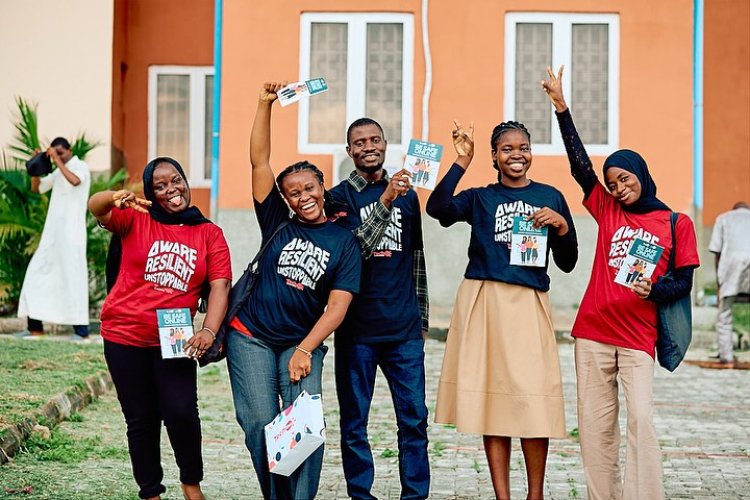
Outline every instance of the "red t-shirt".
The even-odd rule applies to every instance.
[[[651,278],[655,281],[666,272],[672,248],[672,242],[669,211],[662,210],[641,214],[628,213],[598,182],[584,204],[599,225],[597,241],[591,278],[579,309],[572,333],[574,337],[642,351],[654,356],[657,323],[656,302],[641,299],[628,287],[615,283],[614,279],[631,244],[635,238],[640,238],[663,247],[664,251]],[[690,218],[681,213],[676,221],[675,232],[678,244],[675,256],[675,268],[700,265],[694,227]]]
[[[149,216],[131,209],[114,210],[106,228],[122,237],[122,256],[120,270],[116,283],[105,300],[101,315],[101,334],[104,339],[120,344],[142,347],[159,346],[156,310],[171,308],[191,308],[191,315],[195,314],[202,286],[205,280],[231,279],[231,266],[229,250],[221,228],[209,222],[195,226],[161,224]]]

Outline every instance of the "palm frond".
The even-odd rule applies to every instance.
[[[38,133],[37,108],[39,106],[35,103],[30,103],[20,97],[16,97],[17,115],[14,120],[14,125],[16,132],[13,138],[14,142],[9,148],[17,153],[16,158],[24,160],[31,157],[36,149],[41,149]]]
[[[76,138],[71,145],[71,149],[74,155],[78,156],[79,159],[84,159],[87,154],[92,150],[102,144],[100,141],[91,141],[85,136],[85,132],[81,132]]]

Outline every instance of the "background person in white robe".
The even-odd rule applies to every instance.
[[[31,191],[44,193],[52,189],[48,211],[39,246],[28,266],[19,300],[18,317],[28,317],[28,330],[31,335],[43,335],[42,321],[66,325],[74,325],[76,335],[83,338],[88,336],[89,313],[88,292],[88,277],[86,253],[87,238],[85,217],[90,185],[90,173],[88,165],[72,153],[70,144],[64,137],[54,138],[46,153],[57,167],[52,173],[44,177],[31,177]]]
[[[715,254],[718,286],[719,308],[716,326],[719,362],[727,367],[733,367],[735,363],[734,357],[733,304],[738,301],[739,296],[750,294],[750,231],[750,206],[743,202],[737,202],[732,210],[719,215],[716,219],[708,249]]]

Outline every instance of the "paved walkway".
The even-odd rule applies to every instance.
[[[654,385],[657,433],[662,447],[667,499],[750,499],[750,370],[709,370],[683,364],[674,374],[657,367]],[[205,477],[203,488],[210,499],[256,499],[261,497],[239,426],[235,421],[226,365],[222,364],[199,370],[200,404],[204,437]],[[82,440],[100,435],[104,445],[117,444],[123,453],[74,465],[33,462],[15,465],[17,474],[33,475],[42,467],[53,475],[50,481],[61,482],[61,491],[80,492],[75,498],[123,498],[136,490],[124,450],[125,428],[114,394],[110,393],[83,412],[83,423],[64,422],[61,426]],[[432,424],[429,429],[430,442],[429,453],[432,475],[431,499],[482,499],[494,497],[480,437],[457,433],[452,427]],[[587,498],[576,437],[575,384],[572,344],[563,339],[559,345],[566,402],[566,416],[569,438],[551,441],[547,472],[546,499]],[[379,375],[372,408],[369,432],[376,464],[376,480],[373,492],[379,499],[397,499],[400,493],[395,426],[391,401],[384,379]],[[333,353],[331,349],[324,372],[324,403],[328,425],[328,440],[319,497],[324,500],[347,498],[339,446],[338,420],[333,373]],[[428,408],[433,411],[444,346],[443,342],[428,340],[426,344]],[[163,432],[166,500],[180,498],[176,467],[166,436]],[[517,440],[514,444],[511,479],[513,499],[525,498],[525,478],[522,455]],[[712,351],[692,348],[688,357],[705,360]],[[88,492],[96,491],[90,483],[111,484],[108,491],[88,497]],[[750,352],[741,352],[740,358],[750,361]],[[620,424],[624,430],[624,411]]]
[[[708,370],[685,365],[672,375],[659,367],[655,378],[656,426],[663,452],[667,498],[725,499],[750,498],[750,371],[732,370]],[[201,410],[207,439],[204,447],[207,471],[204,489],[212,498],[259,498],[259,492],[239,428],[233,419],[230,392],[224,364],[220,369],[201,377]],[[432,499],[473,499],[494,497],[480,437],[458,433],[448,426],[433,424],[429,428],[432,477]],[[369,431],[376,462],[376,480],[373,493],[381,499],[398,498],[400,491],[394,418],[388,390],[379,374]],[[577,439],[552,440],[549,456],[545,496],[552,499],[585,498],[586,494]],[[329,351],[324,375],[325,407],[328,426],[328,440],[319,499],[346,498],[338,440],[336,399],[334,394],[332,352]],[[567,427],[572,437],[576,428],[573,345],[562,342],[560,349],[565,389]],[[444,344],[434,340],[427,340],[428,407],[433,410]],[[512,498],[525,498],[525,478],[520,447],[515,443],[512,461]],[[692,351],[692,357],[706,357],[709,351]]]

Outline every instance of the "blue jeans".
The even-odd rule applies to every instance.
[[[374,499],[370,492],[374,478],[374,464],[367,434],[367,426],[374,389],[377,367],[380,366],[390,388],[396,416],[399,454],[399,472],[403,499],[426,499],[429,494],[430,474],[427,451],[427,420],[428,414],[425,397],[424,340],[419,339],[406,341],[370,344],[348,344],[344,342],[337,343],[335,353],[337,391],[340,409],[341,444],[343,465],[349,496],[356,499]]]
[[[230,329],[227,334],[227,361],[237,419],[245,434],[245,442],[250,454],[264,498],[281,499],[311,499],[315,497],[318,489],[325,445],[318,448],[290,477],[269,473],[264,426],[274,419],[281,409],[289,406],[304,389],[311,394],[322,394],[322,369],[327,347],[322,345],[313,351],[312,368],[309,375],[296,384],[291,383],[288,370],[288,363],[296,349],[292,347],[279,351],[260,340]]]

